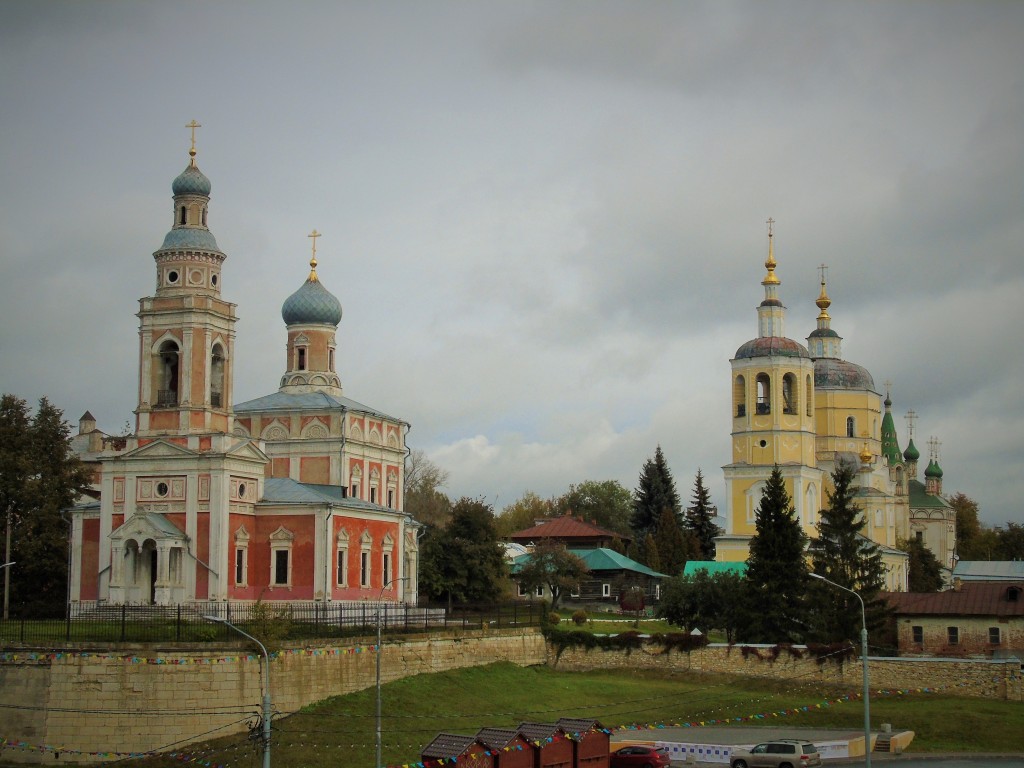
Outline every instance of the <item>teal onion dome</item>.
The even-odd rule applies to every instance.
[[[321,284],[314,273],[303,285],[285,301],[282,307],[282,317],[286,325],[307,324],[321,324],[337,326],[340,322],[342,315],[342,308],[337,298]]]
[[[194,164],[190,164],[179,176],[175,178],[172,184],[172,192],[174,196],[187,195],[196,195],[209,197],[211,190],[211,182]]]
[[[908,446],[904,452],[904,458],[908,461],[916,461],[920,458],[920,454],[914,443],[912,437],[909,442]]]

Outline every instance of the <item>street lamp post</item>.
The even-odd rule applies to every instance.
[[[382,768],[382,706],[381,683],[381,661],[382,639],[381,604],[384,591],[390,586],[398,582],[405,582],[411,577],[402,577],[393,579],[382,586],[377,602],[376,617],[377,640],[376,657],[376,731],[375,754],[375,768]]]
[[[870,698],[869,693],[868,644],[868,637],[865,606],[863,599],[858,592],[838,584],[816,573],[809,573],[811,577],[818,579],[834,587],[853,594],[860,603],[862,618],[861,645],[863,676],[863,701],[864,721],[865,767],[870,768],[871,762]]]
[[[259,640],[223,618],[211,615],[204,615],[203,618],[212,622],[221,623],[254,642],[258,645],[262,653],[265,666],[265,686],[262,698],[262,732],[263,754],[263,768],[271,768],[271,699],[269,655],[265,646]]]
[[[9,571],[5,573],[3,605],[3,620],[9,619],[9,604],[10,582]],[[14,560],[0,565],[0,570],[6,569],[16,564]],[[7,542],[7,546],[4,554],[9,556],[10,544],[10,531],[8,527]]]

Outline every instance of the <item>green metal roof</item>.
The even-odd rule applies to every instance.
[[[668,578],[668,575],[654,571],[646,566],[612,550],[604,548],[594,549],[568,549],[567,551],[583,560],[591,571],[619,571],[624,570],[642,574],[655,578]],[[511,566],[511,571],[514,576],[532,557],[531,553],[518,556],[514,559]]]
[[[700,561],[692,560],[687,562],[684,568],[683,575],[688,577],[693,576],[700,570],[704,570],[711,576],[721,573],[735,573],[741,576],[745,575],[747,566],[745,562],[732,562]]]

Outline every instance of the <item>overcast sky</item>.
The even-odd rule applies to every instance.
[[[224,253],[223,296],[238,305],[235,403],[274,392],[285,367],[281,304],[308,276],[309,231],[319,229],[319,275],[343,305],[338,366],[346,396],[412,423],[408,441],[450,472],[449,495],[483,496],[499,510],[529,490],[551,497],[582,480],[616,479],[633,489],[643,462],[661,444],[684,499],[700,466],[724,510],[722,466],[730,460],[729,360],[743,342],[756,336],[768,217],[772,216],[787,335],[804,343],[815,324],[819,264],[827,264],[833,326],[843,337],[843,356],[868,368],[880,390],[889,380],[901,445],[906,447],[906,411],[918,413],[915,441],[927,460],[929,437],[939,438],[946,494],[962,491],[979,501],[985,523],[1020,522],[1024,383],[1024,3],[1014,2],[340,2],[0,2],[0,389],[33,400],[46,395],[74,422],[88,408],[106,432],[120,433],[136,404],[138,299],[155,291],[154,252],[172,223],[170,183],[188,164],[189,120],[199,120],[197,164],[213,183],[209,225]]]

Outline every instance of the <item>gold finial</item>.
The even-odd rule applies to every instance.
[[[191,129],[191,147],[189,151],[190,159],[191,157],[190,163],[193,167],[195,164],[195,158],[196,154],[195,143],[195,129],[203,126],[194,119],[184,127]]]
[[[831,319],[827,311],[831,304],[831,301],[826,292],[826,281],[825,274],[828,267],[824,264],[820,264],[819,269],[821,276],[821,291],[819,296],[815,303],[819,307],[820,311],[818,319]]]
[[[861,451],[859,457],[863,465],[868,465],[872,462],[873,454],[868,445],[867,442],[865,442]]]
[[[774,219],[770,217],[766,222],[768,226],[769,249],[767,258],[765,262],[765,266],[768,272],[762,283],[763,285],[772,284],[777,284],[780,282],[774,272],[776,265],[773,248],[773,231]]]
[[[312,254],[310,262],[311,271],[309,276],[308,281],[313,282],[318,282],[318,277],[316,271],[317,262],[316,257],[316,239],[322,235],[315,229],[307,236],[312,239]]]

